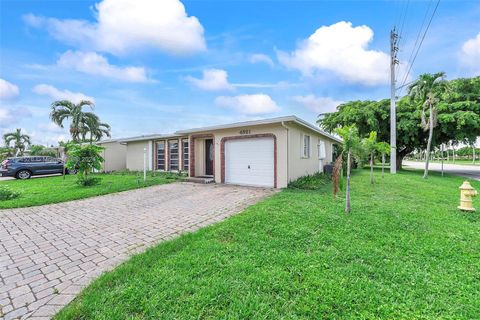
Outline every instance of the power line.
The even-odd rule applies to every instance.
[[[440,1],[441,0],[437,0],[437,2],[429,21],[424,33],[422,37],[418,47],[416,51],[412,61],[408,68],[408,69],[407,73],[406,73],[403,81],[401,87],[403,87],[408,77],[414,63],[421,47],[423,43],[430,26],[434,16],[438,8]]]
[[[407,16],[408,16],[408,11],[410,3],[410,0],[407,0],[405,7],[405,8],[404,12],[401,26],[399,32],[399,37],[397,45],[398,47],[400,44],[400,42],[403,37],[404,28]]]
[[[430,0],[426,11],[423,18],[421,26],[417,34],[417,36],[414,44],[412,50],[408,59],[407,66],[408,66],[411,64],[413,55],[420,39],[420,36],[424,28],[425,23],[427,19],[428,13],[429,15],[431,5],[433,2],[433,0]],[[401,84],[403,85],[396,89],[400,89],[404,87],[405,85]]]
[[[403,33],[405,29],[405,24],[407,19],[409,6],[410,4],[410,0],[402,2],[403,6],[402,5],[401,9],[399,5],[399,13],[398,18],[395,23],[394,30],[395,30],[399,31],[396,45],[399,49],[400,47],[400,43],[401,41],[404,37]],[[397,80],[397,76],[399,73],[400,62],[395,65],[395,81]],[[401,21],[401,26],[400,24]]]

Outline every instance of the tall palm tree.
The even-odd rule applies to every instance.
[[[101,122],[97,115],[87,119],[82,125],[81,132],[83,141],[87,141],[87,134],[89,134],[89,139],[91,145],[93,141],[98,141],[104,136],[110,137],[110,131],[111,127],[106,123]]]
[[[428,176],[429,161],[433,137],[433,131],[437,124],[437,110],[436,106],[439,101],[439,97],[447,88],[447,83],[444,72],[439,72],[434,74],[423,74],[413,83],[408,88],[409,95],[412,100],[422,105],[421,119],[421,123],[424,130],[429,132],[427,144],[425,168],[423,177],[425,180]],[[427,109],[429,114],[427,122],[426,118],[426,113]]]
[[[23,155],[24,149],[25,151],[26,146],[31,144],[30,138],[31,137],[26,134],[21,133],[21,129],[17,128],[15,132],[12,132],[4,134],[3,138],[4,138],[5,145],[8,149],[11,145],[13,141],[13,146],[16,155]]]
[[[64,121],[68,119],[70,120],[70,129],[69,129],[72,140],[79,141],[80,137],[82,133],[82,128],[84,124],[88,121],[93,119],[98,118],[93,112],[84,112],[83,107],[87,106],[93,109],[94,105],[92,101],[83,100],[76,104],[70,101],[66,100],[62,100],[60,101],[56,101],[52,103],[51,108],[50,119],[56,124],[63,128],[64,126]]]

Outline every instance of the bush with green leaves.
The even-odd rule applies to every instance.
[[[330,177],[322,173],[319,172],[312,175],[306,175],[299,178],[293,181],[289,182],[288,187],[290,189],[313,190],[319,190],[324,186],[330,183]]]
[[[20,196],[20,193],[16,191],[11,190],[9,187],[5,186],[0,186],[0,201],[12,200]]]
[[[98,184],[98,182],[93,182],[92,178],[87,177],[94,169],[98,170],[102,170],[102,164],[104,160],[100,154],[104,148],[94,145],[81,145],[77,144],[69,146],[68,156],[68,160],[66,164],[67,168],[71,170],[78,170],[78,184],[83,186],[94,184]]]

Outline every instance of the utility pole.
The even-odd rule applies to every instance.
[[[396,158],[396,153],[397,149],[396,144],[396,91],[395,68],[398,63],[397,57],[398,47],[397,48],[398,35],[396,32],[395,27],[390,34],[390,49],[391,59],[390,63],[391,79],[391,89],[390,112],[390,143],[391,147],[390,158],[390,173],[394,175],[397,171]]]

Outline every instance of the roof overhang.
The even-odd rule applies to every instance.
[[[145,135],[128,138],[120,139],[117,141],[120,143],[125,143],[142,141],[155,140],[164,139],[168,139],[182,137],[182,135],[178,134],[174,133],[176,134],[159,134]]]
[[[342,140],[338,137],[322,130],[318,127],[304,120],[292,115],[293,116],[288,116],[266,119],[240,122],[228,124],[203,127],[177,131],[172,134],[155,134],[138,136],[127,138],[103,140],[98,142],[98,144],[113,142],[124,144],[131,142],[171,139],[183,137],[190,134],[214,131],[219,130],[243,127],[256,126],[274,124],[280,124],[293,123],[299,126],[309,129],[338,143],[342,143]]]
[[[328,133],[313,125],[295,116],[286,116],[284,117],[280,117],[268,119],[240,122],[222,125],[204,127],[184,130],[177,131],[176,134],[183,135],[203,132],[234,128],[243,127],[264,125],[282,123],[286,122],[295,123],[300,126],[305,127],[337,142],[341,143],[343,141],[341,139],[333,135]]]

